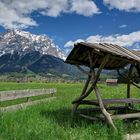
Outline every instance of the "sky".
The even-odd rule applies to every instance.
[[[3,33],[7,29],[19,29],[23,30],[28,31],[35,34],[45,34],[51,38],[61,49],[67,52],[72,48],[74,43],[82,41],[85,41],[93,43],[98,42],[114,43],[123,46],[125,46],[131,49],[135,49],[140,50],[140,0],[29,0],[0,0],[0,33]]]

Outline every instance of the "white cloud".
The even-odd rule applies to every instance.
[[[133,12],[140,12],[140,0],[103,0],[105,4],[109,6],[111,10],[112,9],[115,8],[119,10],[122,10],[130,12],[130,11]]]
[[[131,49],[139,49],[140,51],[140,31],[136,31],[126,35],[118,35],[118,34],[106,36],[99,35],[89,36],[89,37],[85,39],[85,42],[94,43],[108,43],[117,44],[117,45],[129,47]],[[75,41],[68,41],[65,45],[65,47],[69,47],[71,49],[73,48],[73,44],[77,42],[78,41],[77,40]],[[77,39],[79,40],[78,42],[82,42],[83,40]]]
[[[99,13],[99,10],[95,4],[92,0],[50,0],[9,0],[3,1],[5,0],[0,0],[0,25],[6,28],[25,28],[31,26],[37,26],[37,24],[35,20],[31,17],[31,13],[32,13],[35,11],[39,12],[39,13],[44,15],[47,16],[55,17],[59,16],[63,13],[71,13],[73,12],[80,15],[87,16],[91,16],[95,14]]]
[[[120,24],[119,28],[126,28],[128,26],[125,24],[121,25]]]
[[[95,43],[99,43],[103,42],[115,44],[122,46],[131,46],[136,43],[139,42],[140,42],[140,31],[135,31],[137,32],[132,32],[132,33],[125,35],[121,35],[115,34],[117,35],[104,36],[98,35],[94,36],[90,36],[85,40],[88,42]]]
[[[73,47],[75,43],[81,42],[85,42],[84,41],[83,39],[78,39],[75,41],[69,41],[65,43],[64,47],[66,48]]]
[[[64,45],[65,48],[69,47],[73,47],[75,42],[73,41],[69,41],[65,43],[67,44]]]
[[[82,39],[78,39],[75,41],[70,41],[66,42],[64,46],[66,48],[64,50],[66,55],[68,55],[73,47],[74,47],[74,44],[80,42],[84,42],[84,40]]]
[[[91,15],[95,14],[99,13],[99,10],[95,4],[92,0],[82,0],[84,1],[78,0],[72,0],[72,5],[71,9],[72,13],[73,11],[80,15],[89,16],[93,16]]]

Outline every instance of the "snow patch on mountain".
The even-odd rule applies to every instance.
[[[39,54],[46,55],[44,54],[52,55],[59,58],[64,59],[67,57],[65,55],[58,46],[54,44],[52,39],[51,39],[46,35],[38,35],[32,34],[29,32],[19,30],[15,29],[13,30],[8,30],[4,33],[0,35],[0,56],[1,56],[8,53],[13,54],[15,52],[16,52],[21,56],[25,55],[25,54],[30,52],[31,51],[37,51],[41,53]]]

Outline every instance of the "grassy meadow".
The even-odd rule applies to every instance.
[[[71,107],[72,109],[71,101],[80,94],[81,90],[82,90],[83,84],[77,84],[55,83],[0,83],[0,90],[9,90],[22,89],[45,88],[57,88],[56,99],[49,102],[44,103],[30,107],[25,110],[19,110],[14,112],[2,113],[0,115],[0,140],[121,140],[125,134],[130,133],[136,132],[140,132],[140,123],[135,121],[133,122],[116,120],[115,123],[118,129],[118,133],[113,132],[107,125],[106,123],[100,121],[96,122],[87,120],[78,116],[72,117],[71,114]],[[107,86],[102,84],[99,85],[101,93],[103,98],[117,98],[122,97],[122,98],[126,96],[126,85],[120,85],[115,87]],[[134,97],[140,98],[140,90],[132,86],[131,90]],[[13,104],[13,102],[7,102],[1,103],[1,106],[5,106],[9,104]],[[88,98],[92,99],[96,97],[93,92]],[[138,105],[135,107],[140,108]]]

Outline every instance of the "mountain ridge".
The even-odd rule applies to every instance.
[[[79,77],[80,74],[81,76],[81,73],[76,67],[69,64],[64,63],[65,56],[58,46],[53,43],[53,42],[48,36],[44,35],[35,35],[28,32],[17,30],[9,30],[1,35],[0,36],[0,73],[13,73],[11,72],[25,73],[28,71],[32,71],[33,73],[47,75],[49,72],[53,75],[60,76],[67,75],[70,77]]]
[[[53,40],[51,39],[46,35],[38,35],[32,34],[29,32],[19,30],[15,29],[13,30],[8,30],[0,36],[0,56],[7,53],[13,54],[14,52],[18,52],[19,54],[24,55],[30,51],[36,51],[41,52],[39,53],[43,55],[45,54],[52,55],[59,58],[64,59],[66,58],[65,54],[62,52],[58,46],[54,44]]]

